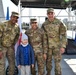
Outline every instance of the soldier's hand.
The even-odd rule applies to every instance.
[[[0,59],[2,59],[3,54],[4,53],[0,52]]]
[[[47,59],[47,55],[45,54],[43,56],[45,61]]]
[[[65,48],[60,48],[60,52],[62,55],[65,51]]]
[[[34,68],[34,64],[32,64],[32,68]]]

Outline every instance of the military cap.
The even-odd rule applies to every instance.
[[[48,8],[47,11],[47,13],[54,12],[54,9],[52,8]]]
[[[18,12],[14,12],[14,10],[11,15],[14,16],[19,17],[19,13]]]
[[[37,23],[37,19],[33,18],[34,19],[30,19],[30,23],[35,22]]]

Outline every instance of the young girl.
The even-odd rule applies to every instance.
[[[16,54],[16,58],[18,69],[22,70],[21,71],[21,75],[30,75],[30,71],[31,73],[30,68],[31,64],[33,68],[34,66],[34,52],[31,46],[28,42],[28,36],[26,34],[22,34],[21,43],[18,47],[17,50]]]

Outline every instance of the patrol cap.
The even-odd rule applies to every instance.
[[[13,16],[15,16],[19,18],[19,13],[18,12],[14,12],[14,11],[10,14]]]
[[[54,9],[52,8],[48,8],[47,11],[47,13],[54,12]]]
[[[37,23],[37,19],[35,18],[31,19],[30,18],[30,23]]]

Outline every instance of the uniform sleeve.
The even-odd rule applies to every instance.
[[[1,45],[2,39],[3,27],[4,26],[3,23],[0,23],[0,50],[2,50],[1,46],[2,47]]]
[[[16,31],[17,31],[16,37],[15,38],[13,44],[14,46],[16,44],[19,38],[20,32],[20,28],[18,27]]]
[[[43,24],[41,28],[43,31],[43,53],[46,54],[48,49],[47,37],[47,35]]]
[[[67,30],[66,26],[62,23],[60,25],[60,38],[61,42],[60,40],[61,48],[66,48],[67,41],[67,37],[66,30]]]

